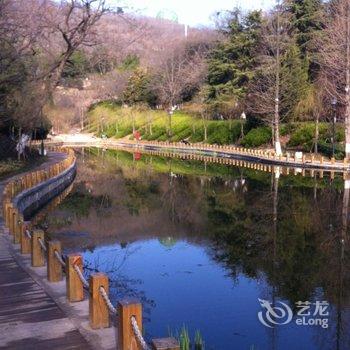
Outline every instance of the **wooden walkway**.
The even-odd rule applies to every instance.
[[[36,350],[47,349],[51,350],[82,349],[86,350],[91,349],[86,341],[70,320],[47,293],[30,276],[16,261],[11,252],[3,223],[1,209],[0,214],[0,349],[11,349]],[[53,154],[48,163],[54,162],[57,155]],[[0,200],[1,198],[4,183],[0,183]]]
[[[155,153],[162,153],[163,156],[171,157],[177,155],[186,155],[195,159],[198,157],[204,158],[211,157],[217,159],[239,161],[245,161],[253,163],[294,168],[299,169],[301,168],[306,169],[333,172],[346,173],[350,172],[350,164],[348,160],[339,161],[335,159],[331,160],[322,156],[317,156],[313,154],[303,153],[301,158],[296,158],[293,153],[288,152],[284,155],[276,156],[273,150],[263,149],[249,149],[232,145],[224,145],[226,146],[197,143],[186,145],[180,142],[138,141],[139,142],[125,139],[103,139],[92,137],[79,141],[78,135],[76,140],[72,137],[65,140],[49,140],[45,142],[45,146],[51,146],[55,147],[59,146],[79,148],[80,147],[99,147],[107,149],[124,149],[135,152],[144,152],[150,151]]]

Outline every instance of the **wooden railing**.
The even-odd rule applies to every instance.
[[[214,155],[218,158],[228,156],[239,156],[248,160],[263,161],[272,164],[289,166],[310,168],[314,167],[326,170],[350,171],[350,162],[345,158],[342,160],[337,160],[333,157],[329,159],[323,156],[310,153],[302,153],[299,158],[298,152],[286,152],[281,155],[277,155],[273,149],[254,149],[232,145],[224,145],[200,143],[186,144],[182,142],[152,141],[135,141],[111,139],[93,139],[90,141],[79,142],[69,141],[65,142],[61,141],[45,141],[45,144],[50,145],[74,146],[78,147],[87,146],[106,147],[104,148],[117,147],[132,147],[138,149],[145,149],[151,147],[167,150],[178,150],[200,154],[208,153]]]
[[[84,278],[84,267],[82,254],[74,254],[62,255],[62,243],[57,240],[45,241],[45,231],[33,228],[30,221],[24,221],[23,215],[14,204],[14,200],[20,193],[29,189],[58,175],[69,168],[76,160],[73,150],[67,150],[67,158],[43,170],[28,173],[8,183],[5,187],[3,201],[5,224],[13,238],[13,242],[20,244],[20,250],[22,254],[31,254],[31,267],[38,267],[47,266],[47,280],[51,283],[56,283],[62,281],[65,274],[66,288],[66,297],[69,302],[79,302],[85,299],[86,294],[89,299],[89,323],[92,330],[111,327],[111,317],[117,318],[118,332],[116,348],[120,350],[133,350],[150,349],[159,350],[163,349],[174,350],[180,350],[179,342],[173,338],[152,339],[150,346],[145,341],[142,334],[142,304],[137,300],[126,299],[119,301],[115,308],[109,298],[109,280],[107,275],[103,273],[97,273],[91,274],[88,281]]]
[[[287,165],[301,165],[299,166],[308,165],[322,167],[339,168],[348,170],[349,166],[349,163],[345,157],[343,160],[337,160],[333,157],[330,159],[320,155],[301,153],[301,157],[298,157],[298,152],[287,152],[278,156],[274,150],[258,149],[254,149],[230,145],[204,144],[198,144],[200,143],[186,145],[180,142],[164,142],[142,141],[140,142],[134,142],[135,145],[140,147],[147,146],[159,147],[173,149],[181,149],[204,152],[206,151],[215,152],[219,154],[221,153],[241,155],[254,159],[261,159],[275,163],[283,163]],[[112,141],[106,140],[101,142],[102,145],[107,146]]]

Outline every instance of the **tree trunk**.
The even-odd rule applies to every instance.
[[[81,119],[81,130],[84,130],[84,112],[83,108],[80,109]]]
[[[172,116],[173,106],[173,102],[171,102],[170,107],[168,113],[168,141],[170,141],[172,136]]]
[[[318,148],[319,132],[319,114],[317,111],[315,117],[316,117],[315,124],[315,134],[314,147],[314,151],[317,155],[318,153]]]
[[[207,123],[204,115],[202,113],[202,117],[204,132],[204,140],[206,143],[207,139]]]
[[[152,119],[151,115],[148,114],[148,118],[149,130],[150,135],[152,136],[153,132],[152,131]]]
[[[343,202],[342,209],[342,239],[345,241],[342,243],[345,243],[347,239],[347,230],[348,220],[349,204],[350,180],[348,176],[347,176],[344,182]]]
[[[347,1],[346,16],[346,75],[345,98],[345,156],[348,160],[350,157],[350,22],[349,24],[350,16],[350,11],[349,4]]]
[[[172,135],[172,116],[170,112],[168,114],[168,138],[170,142]]]
[[[275,140],[275,151],[276,155],[281,155],[282,153],[280,141],[279,124],[279,106],[280,84],[280,10],[278,7],[277,20],[277,26],[276,49],[276,70],[275,93],[275,111],[274,118]]]
[[[19,127],[18,136],[18,146],[21,140],[22,130],[22,129],[23,128]],[[21,157],[20,158],[21,154],[20,152],[20,148],[19,146],[18,153],[18,161],[20,161]]]

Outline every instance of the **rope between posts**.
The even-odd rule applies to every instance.
[[[135,337],[138,339],[139,343],[141,346],[143,350],[150,350],[150,349],[143,337],[139,328],[135,317],[133,315],[131,318],[131,323]]]
[[[32,237],[29,230],[26,230],[25,232],[28,238],[29,239],[33,238]]]
[[[62,258],[62,257],[56,249],[54,252],[55,256],[59,262],[63,267],[66,267],[66,264]]]
[[[99,290],[101,295],[103,298],[108,308],[112,314],[116,315],[117,313],[117,311],[111,302],[103,286],[100,286]]]
[[[42,249],[43,249],[46,253],[47,249],[44,243],[41,238],[38,238],[39,243]]]
[[[86,288],[89,288],[89,284],[88,282],[83,275],[79,267],[77,266],[79,265],[74,265],[73,269],[77,272],[78,276],[82,283]]]

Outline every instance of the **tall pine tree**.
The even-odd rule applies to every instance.
[[[287,49],[282,59],[281,66],[281,114],[285,120],[297,120],[300,116],[297,115],[297,107],[301,100],[305,98],[310,85],[308,79],[308,63],[307,59],[302,57],[299,47],[296,43],[291,43]]]
[[[324,27],[324,9],[322,0],[287,0],[285,5],[287,10],[291,13],[291,23],[295,37],[296,35],[296,42],[299,47],[301,53],[301,57],[309,60],[309,75],[310,81],[314,81],[316,79],[319,68],[316,58],[318,47],[315,40],[317,36],[321,34],[321,32]]]
[[[229,22],[226,34],[228,39],[217,46],[212,52],[208,64],[208,77],[207,79],[209,87],[209,100],[217,101],[218,105],[228,103],[236,103],[245,97],[248,84],[254,73],[255,62],[256,58],[255,51],[261,35],[262,16],[260,11],[256,11],[250,12],[247,16],[242,18],[238,10],[233,12],[232,17]]]

